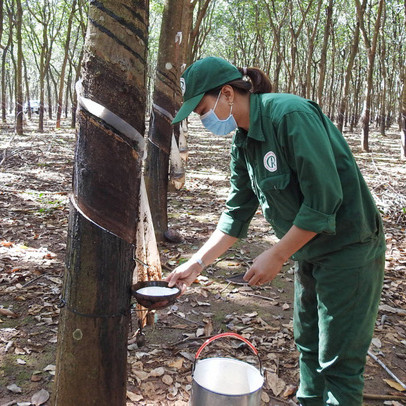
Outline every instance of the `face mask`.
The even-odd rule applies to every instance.
[[[232,104],[230,110],[230,114],[226,120],[220,120],[217,116],[214,111],[217,105],[219,98],[222,92],[220,91],[213,109],[211,109],[206,113],[200,117],[201,121],[205,128],[214,134],[221,136],[226,135],[237,128],[237,124],[232,114]]]

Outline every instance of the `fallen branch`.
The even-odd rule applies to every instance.
[[[224,292],[229,286],[231,283],[232,282],[228,282],[228,284],[218,293],[220,294]]]
[[[275,299],[259,295],[249,293],[245,292],[238,292],[243,295],[244,295],[258,298],[269,301],[275,302]]]
[[[380,360],[370,351],[368,351],[368,355],[373,359],[398,383],[406,390],[406,386],[398,377],[394,375],[384,363]]]
[[[406,400],[406,396],[402,395],[382,395],[370,394],[364,393],[363,396],[364,399],[373,400]]]
[[[42,274],[24,284],[22,287],[23,288],[24,288],[35,282],[41,278],[45,276],[45,274]]]
[[[384,304],[385,305],[380,305],[379,308],[380,311],[384,311],[392,313],[403,316],[406,316],[406,310],[392,307]]]
[[[182,320],[190,323],[195,324],[201,327],[204,327],[204,324],[200,322],[188,319],[185,317],[181,316],[176,313],[172,311],[172,312],[169,313],[177,317]]]
[[[197,337],[187,337],[177,342],[171,344],[169,345],[173,347],[182,344],[189,341],[204,340],[211,338],[213,336],[201,336]]]

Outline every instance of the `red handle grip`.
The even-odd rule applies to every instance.
[[[202,351],[207,345],[216,340],[223,337],[232,337],[240,340],[247,344],[251,349],[254,353],[254,354],[258,356],[258,352],[256,348],[253,345],[253,344],[243,337],[242,336],[232,332],[225,332],[227,333],[222,333],[212,337],[206,340],[201,346],[196,353],[195,358],[196,361],[199,357]]]

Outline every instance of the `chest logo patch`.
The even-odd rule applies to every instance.
[[[277,169],[277,159],[275,153],[272,151],[270,151],[266,153],[264,157],[264,165],[267,170],[271,172],[275,172]]]

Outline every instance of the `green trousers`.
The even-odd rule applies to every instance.
[[[323,406],[328,405],[351,406],[361,406],[364,382],[363,375],[367,353],[372,337],[383,283],[384,267],[384,257],[373,260],[361,267],[349,269],[329,268],[305,262],[299,262],[295,274],[294,338],[300,354],[300,385],[296,395],[302,406]]]

